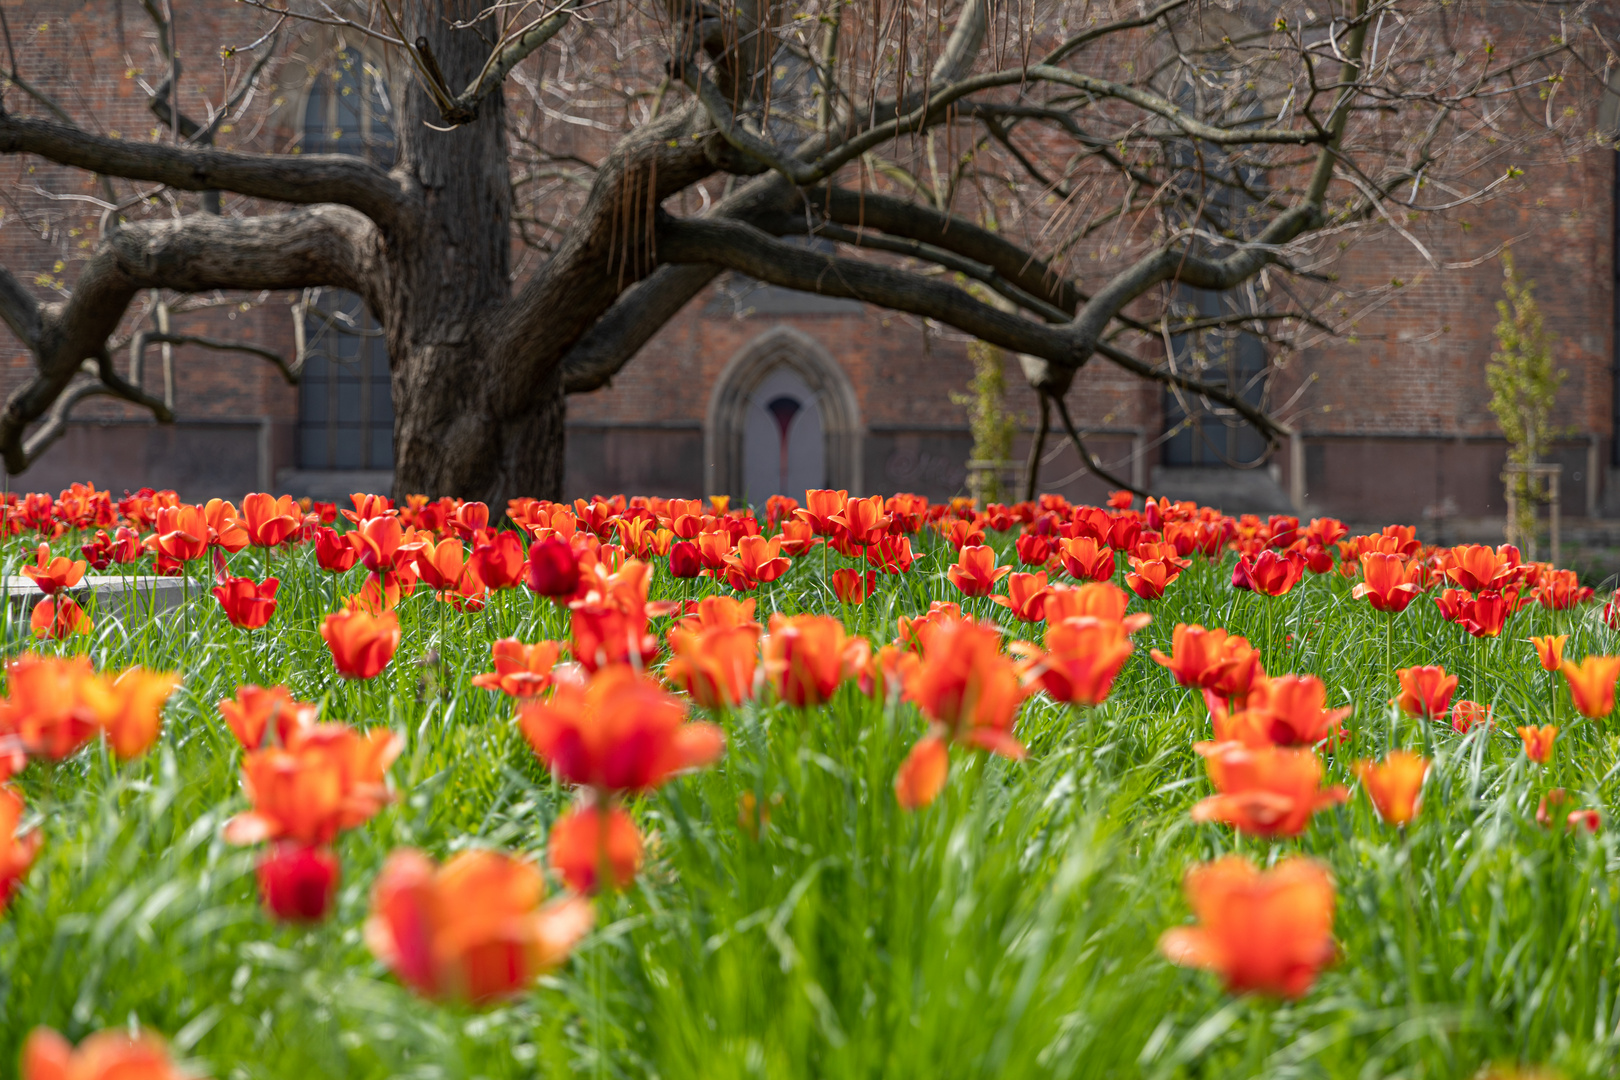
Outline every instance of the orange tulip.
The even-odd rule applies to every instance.
[[[984,530],[976,526],[974,522],[963,518],[958,518],[950,520],[941,530],[946,541],[955,551],[960,552],[964,547],[983,545],[985,537]]]
[[[1037,684],[1056,701],[1093,706],[1107,698],[1114,680],[1134,649],[1123,623],[1089,616],[1077,616],[1051,624],[1046,636],[1045,650],[1031,650],[1024,666],[1024,679]]]
[[[1166,588],[1180,574],[1180,569],[1175,563],[1160,559],[1142,559],[1132,555],[1129,560],[1131,568],[1125,578],[1127,586],[1138,596],[1144,600],[1154,600],[1162,597]]]
[[[1172,929],[1160,938],[1159,949],[1172,963],[1220,973],[1230,993],[1255,992],[1297,999],[1309,989],[1320,970],[1334,958],[1332,927],[1335,898],[1333,884],[1326,870],[1311,860],[1288,856],[1270,870],[1258,870],[1242,856],[1230,855],[1189,871],[1185,888],[1199,925]]]
[[[964,595],[972,597],[989,595],[1001,578],[1012,572],[1010,567],[996,567],[996,552],[991,548],[981,545],[968,545],[960,549],[958,561],[948,569],[948,578]]]
[[[756,599],[751,597],[740,599],[725,595],[716,594],[688,603],[687,612],[677,625],[687,629],[706,629],[725,627],[747,626],[759,630],[761,625],[755,620]]]
[[[1129,598],[1126,592],[1111,582],[1089,582],[1075,587],[1053,585],[1046,601],[1044,614],[1049,625],[1056,625],[1071,618],[1093,617],[1101,621],[1120,623],[1128,634],[1133,634],[1151,623],[1153,617],[1147,613],[1126,614]]]
[[[1172,654],[1168,655],[1155,648],[1150,654],[1153,660],[1170,671],[1178,684],[1187,687],[1201,689],[1213,686],[1238,662],[1227,650],[1228,635],[1226,630],[1219,628],[1207,629],[1197,624],[1179,624],[1172,630]]]
[[[1059,541],[1057,552],[1066,572],[1078,580],[1103,582],[1111,579],[1117,567],[1114,550],[1089,535]]]
[[[388,515],[363,519],[356,529],[347,534],[357,553],[360,561],[376,575],[394,568],[404,537],[403,529],[397,517]]]
[[[1564,674],[1575,709],[1586,718],[1599,719],[1606,717],[1614,710],[1616,682],[1620,677],[1620,656],[1588,656],[1578,664],[1563,660],[1560,671]]]
[[[797,558],[807,554],[822,541],[816,536],[813,524],[803,520],[788,520],[783,522],[779,536],[782,540],[781,550],[785,555]]]
[[[1268,721],[1267,732],[1270,740],[1277,745],[1312,745],[1342,736],[1340,722],[1353,711],[1351,707],[1325,709],[1326,689],[1322,681],[1314,676],[1284,675],[1260,679],[1255,684],[1247,701],[1247,710],[1264,714]]]
[[[403,746],[399,737],[381,727],[363,733],[340,723],[291,728],[285,746],[260,748],[245,754],[242,772],[244,792],[254,808],[230,819],[223,832],[227,842],[244,845],[269,840],[288,839],[307,846],[328,844],[339,831],[364,823],[388,801],[385,772]]]
[[[1533,594],[1536,600],[1549,610],[1569,610],[1590,599],[1595,591],[1590,587],[1580,585],[1578,575],[1573,570],[1550,570],[1545,575],[1541,583],[1536,586]]]
[[[201,507],[187,504],[171,507],[160,507],[157,512],[155,541],[157,550],[177,562],[183,563],[201,556],[208,548],[210,531],[208,522]]]
[[[420,579],[435,590],[454,590],[459,586],[465,573],[467,562],[462,542],[459,538],[447,538],[436,542],[426,541],[412,552],[413,565]]]
[[[888,535],[869,546],[866,551],[867,562],[885,574],[900,574],[908,572],[914,564],[915,558],[909,537],[901,535]]]
[[[492,644],[491,649],[494,671],[476,674],[471,681],[474,686],[503,693],[520,698],[535,698],[552,685],[556,665],[562,646],[562,642],[547,640],[528,645],[515,638],[501,638]]]
[[[1457,732],[1465,734],[1480,723],[1490,727],[1492,720],[1492,707],[1464,699],[1456,701],[1452,706],[1451,713],[1452,726]]]
[[[519,724],[537,756],[564,781],[610,791],[643,791],[657,787],[678,772],[711,764],[723,754],[726,742],[720,728],[710,723],[687,723],[683,704],[652,680],[623,664],[599,670],[586,687],[574,682],[560,683],[549,700],[530,701],[519,714]]]
[[[1459,676],[1447,674],[1443,668],[1434,664],[1396,670],[1401,690],[1396,700],[1399,707],[1409,715],[1435,721],[1443,720],[1448,713],[1452,696],[1459,682]]]
[[[82,688],[116,757],[127,760],[142,754],[156,741],[161,729],[161,709],[180,682],[179,674],[149,671],[138,666],[129,668],[110,681],[104,677],[87,681]]]
[[[248,534],[233,503],[216,498],[208,500],[203,509],[204,520],[207,524],[208,544],[233,553],[243,550],[250,543]]]
[[[1533,636],[1530,640],[1536,652],[1538,660],[1544,670],[1551,672],[1559,670],[1562,663],[1563,646],[1569,637],[1565,635]]]
[[[469,566],[487,589],[498,590],[513,588],[524,581],[526,566],[524,549],[517,533],[510,531],[498,532],[488,543],[477,543],[468,562]]]
[[[70,636],[89,634],[93,628],[92,620],[70,596],[47,597],[34,605],[30,618],[30,630],[35,638],[43,640],[63,640]]]
[[[1485,592],[1466,605],[1458,622],[1474,637],[1496,637],[1504,630],[1507,619],[1519,608],[1519,595],[1514,589],[1506,592]]]
[[[221,700],[217,706],[222,718],[245,749],[256,750],[262,745],[268,732],[275,731],[279,743],[286,745],[290,740],[294,729],[314,724],[315,706],[296,701],[285,686],[264,687],[248,684],[238,686],[235,698]]]
[[[1047,574],[1043,571],[1038,573],[1012,573],[1007,580],[1007,596],[991,595],[991,601],[1008,609],[1019,619],[1026,622],[1042,622],[1045,617],[1046,599],[1050,592]]]
[[[788,616],[777,613],[772,615],[763,651],[763,663],[766,676],[780,700],[799,707],[818,706],[829,699],[845,677],[844,655],[848,642],[842,623],[832,617],[807,614]]]
[[[734,707],[752,696],[754,678],[758,660],[759,625],[751,622],[745,624],[707,627],[679,625],[671,629],[668,636],[674,655],[663,671],[664,679],[688,693],[697,704],[707,708]]]
[[[1352,596],[1358,599],[1365,598],[1375,610],[1393,613],[1403,612],[1422,591],[1416,580],[1415,568],[1409,568],[1405,560],[1398,555],[1380,552],[1365,552],[1359,557],[1364,580],[1353,588]]]
[[[657,640],[646,631],[649,616],[647,602],[652,570],[650,564],[637,560],[628,560],[616,572],[600,562],[579,582],[585,596],[571,603],[572,655],[588,672],[619,663],[647,664],[658,654]]]
[[[1445,575],[1460,588],[1472,592],[1501,589],[1515,580],[1518,566],[1517,552],[1510,557],[1504,548],[1493,549],[1484,545],[1461,545],[1452,549],[1448,556]]]
[[[864,575],[858,570],[845,568],[833,571],[831,584],[834,592],[841,603],[860,604],[871,595],[875,588],[876,578],[876,570],[867,570]]]
[[[261,585],[246,577],[234,577],[221,574],[217,585],[212,591],[229,621],[238,628],[255,629],[264,627],[273,615],[277,605],[276,595],[280,580],[268,577]]]
[[[768,583],[781,577],[791,566],[790,560],[779,555],[783,538],[779,536],[768,539],[756,535],[739,537],[735,552],[725,556],[726,582],[739,591],[751,591],[762,583]]]
[[[7,669],[8,695],[0,704],[0,730],[8,742],[15,740],[27,754],[61,760],[81,748],[97,730],[99,718],[85,688],[98,679],[88,657],[44,657],[25,653],[12,662]]]
[[[1000,651],[1000,631],[994,626],[963,619],[943,621],[927,626],[921,635],[921,660],[905,672],[904,695],[934,724],[933,734],[947,737],[952,741],[1016,759],[1024,757],[1024,748],[1012,735],[1013,718],[1027,693],[1019,681],[1017,666]]]
[[[805,508],[793,510],[795,517],[809,525],[816,535],[825,537],[832,534],[839,524],[832,519],[842,514],[848,499],[847,491],[822,489],[806,491]]]
[[[1219,743],[1195,743],[1194,750],[1206,759],[1206,768],[1218,794],[1203,799],[1191,810],[1195,822],[1223,822],[1243,832],[1266,836],[1294,836],[1301,832],[1313,813],[1344,801],[1346,794],[1342,787],[1320,788],[1322,769],[1319,759],[1309,750],[1273,746],[1254,748],[1233,742]]]
[[[304,517],[291,495],[283,495],[278,499],[266,493],[253,493],[244,496],[241,518],[250,543],[257,547],[271,548],[284,543],[301,529]]]
[[[915,744],[897,771],[894,785],[897,800],[903,809],[914,810],[930,805],[940,794],[948,777],[949,759],[947,743],[943,737],[928,735]]]
[[[357,608],[347,609],[326,615],[320,627],[320,634],[327,644],[339,673],[346,678],[370,679],[376,676],[388,665],[400,641],[400,631],[397,616],[391,611],[375,616]]]
[[[21,572],[33,580],[36,586],[48,597],[61,590],[68,589],[78,585],[85,575],[88,563],[84,560],[71,560],[59,556],[52,559],[48,544],[39,544],[36,554],[36,565],[23,565]]]
[[[570,810],[559,817],[554,824],[548,842],[548,861],[554,871],[574,891],[587,895],[599,891],[605,869],[608,887],[615,889],[627,888],[639,871],[643,858],[642,838],[629,814],[617,806],[609,806],[605,813],[595,805],[587,804]]]
[[[406,849],[391,854],[378,877],[364,934],[369,949],[407,985],[427,997],[483,1004],[524,990],[540,975],[560,965],[593,924],[593,911],[588,901],[576,897],[541,906],[546,890],[540,871],[531,863],[499,852],[476,849],[462,851],[439,867],[418,851]]]
[[[887,533],[892,519],[884,510],[884,499],[880,494],[865,498],[852,498],[847,500],[842,512],[833,516],[829,520],[843,526],[847,531],[852,544],[867,545],[879,542]]]
[[[1379,816],[1387,824],[1402,826],[1411,821],[1420,807],[1420,791],[1430,767],[1429,759],[1407,751],[1394,749],[1379,763],[1360,761],[1353,764],[1353,770],[1370,797]]]
[[[24,1044],[21,1057],[21,1080],[186,1080],[190,1076],[173,1063],[162,1040],[144,1031],[134,1035],[125,1029],[111,1029],[97,1032],[85,1038],[76,1048],[53,1029],[38,1027],[31,1032]]]
[[[1554,725],[1542,726],[1518,726],[1517,730],[1521,737],[1525,754],[1530,760],[1540,764],[1546,764],[1551,760],[1559,727]]]
[[[0,785],[0,911],[4,910],[30,868],[43,842],[38,829],[18,836],[18,829],[25,806],[22,797],[9,785]]]

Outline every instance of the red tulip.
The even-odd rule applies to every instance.
[[[85,560],[70,560],[64,557],[51,558],[48,544],[40,544],[37,549],[35,565],[24,565],[21,569],[22,573],[32,579],[41,592],[48,597],[61,590],[72,588],[80,583],[86,571],[87,564]]]
[[[40,832],[35,830],[19,835],[18,830],[25,807],[22,797],[9,785],[0,785],[0,911],[4,910],[31,867],[43,842]]]
[[[524,581],[527,587],[535,593],[555,599],[572,596],[578,591],[581,579],[581,562],[571,542],[559,536],[553,536],[530,545]]]
[[[1229,637],[1224,629],[1216,628],[1206,629],[1198,624],[1178,624],[1172,632],[1172,651],[1170,656],[1155,648],[1149,653],[1155,662],[1170,670],[1179,685],[1201,689],[1213,687],[1238,661],[1227,648]]]
[[[1488,727],[1492,724],[1492,707],[1464,699],[1456,701],[1452,706],[1451,713],[1452,726],[1458,733],[1465,734],[1482,723]]]
[[[1305,569],[1303,561],[1295,554],[1282,554],[1269,548],[1254,555],[1242,554],[1233,572],[1232,583],[1234,588],[1251,590],[1261,594],[1274,597],[1285,595],[1298,583]]]
[[[260,748],[267,733],[274,730],[279,744],[286,745],[291,741],[294,729],[311,726],[314,722],[316,706],[296,701],[284,685],[266,688],[248,684],[238,686],[235,698],[221,700],[217,706],[221,716],[245,749],[254,750]]]
[[[38,639],[62,640],[72,635],[88,635],[93,629],[92,620],[70,596],[49,597],[38,602],[31,611],[30,628],[34,637]]]
[[[1035,574],[1013,573],[1007,578],[1008,590],[1007,596],[991,595],[992,601],[1008,609],[1019,619],[1026,622],[1039,622],[1044,620],[1046,600],[1051,591],[1048,585],[1047,575],[1044,571]]]
[[[1562,663],[1564,645],[1568,638],[1568,634],[1562,635],[1536,636],[1529,639],[1535,649],[1538,660],[1543,669],[1550,672],[1559,670]]]
[[[1519,726],[1517,730],[1521,737],[1525,753],[1530,760],[1540,764],[1546,764],[1551,760],[1555,741],[1560,729],[1555,724],[1542,726]]]
[[[241,517],[249,542],[255,546],[269,548],[280,545],[299,532],[303,524],[303,515],[291,495],[283,495],[278,499],[266,493],[252,493],[244,497]]]
[[[876,571],[870,569],[863,575],[860,571],[846,568],[833,571],[832,586],[835,594],[842,603],[860,604],[871,595],[875,588],[876,578]]]
[[[1448,675],[1442,667],[1431,665],[1396,670],[1401,690],[1396,702],[1402,710],[1410,715],[1436,721],[1444,719],[1448,712],[1452,696],[1459,682],[1459,676]]]
[[[1084,536],[1059,541],[1058,554],[1066,572],[1078,580],[1109,581],[1116,571],[1116,558],[1113,550],[1092,537]]]
[[[483,584],[489,589],[498,590],[513,588],[525,579],[525,557],[521,542],[517,534],[511,531],[503,531],[496,534],[490,542],[477,544],[468,563]]]
[[[340,866],[336,856],[329,847],[284,842],[275,844],[261,858],[257,869],[260,897],[265,908],[277,920],[291,922],[313,922],[321,920],[328,914],[335,899],[340,877]]]
[[[569,810],[557,819],[550,834],[548,846],[548,863],[568,887],[581,894],[591,894],[600,891],[604,869],[610,889],[627,888],[639,871],[643,858],[642,838],[629,814],[617,806],[610,806],[605,813],[594,805],[585,805]]]
[[[334,529],[322,527],[315,530],[315,547],[317,563],[321,569],[336,573],[344,572],[352,568],[358,560],[358,552],[353,544],[345,536],[338,533]]]
[[[1375,610],[1393,613],[1404,611],[1422,590],[1415,580],[1415,568],[1409,568],[1404,559],[1397,555],[1378,552],[1368,552],[1361,555],[1360,559],[1364,580],[1352,589],[1352,597],[1366,599]]]
[[[238,628],[255,629],[265,626],[276,610],[276,595],[280,580],[268,577],[261,585],[246,577],[233,577],[221,574],[218,584],[212,591],[229,621]]]
[[[1312,751],[1274,746],[1249,747],[1237,742],[1213,743],[1196,743],[1194,750],[1205,758],[1206,768],[1218,794],[1203,799],[1193,807],[1192,818],[1200,822],[1220,821],[1243,832],[1266,836],[1298,836],[1314,813],[1345,800],[1346,794],[1342,787],[1320,788],[1322,765]]]
[[[396,516],[382,516],[361,520],[357,529],[347,534],[358,553],[360,561],[370,570],[377,574],[393,569],[404,539],[403,530]]]
[[[682,540],[672,544],[669,553],[669,568],[672,576],[681,579],[697,578],[704,567],[696,544],[688,540]]]
[[[123,1028],[100,1031],[86,1037],[76,1048],[54,1030],[37,1026],[24,1043],[21,1059],[21,1080],[186,1080],[190,1076],[173,1063],[162,1040],[146,1032],[133,1033]]]
[[[807,614],[788,617],[778,613],[772,615],[764,644],[763,663],[766,675],[781,700],[800,707],[820,705],[829,699],[845,677],[845,654],[849,643],[842,623],[832,617]]]

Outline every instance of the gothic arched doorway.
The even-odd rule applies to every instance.
[[[759,506],[771,494],[786,494],[801,499],[807,488],[860,489],[860,426],[855,392],[842,368],[812,337],[789,327],[779,325],[745,346],[726,366],[711,397],[706,426],[709,494],[726,494]]]

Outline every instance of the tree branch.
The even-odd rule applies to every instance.
[[[141,328],[132,336],[130,344],[132,370],[139,370],[143,365],[146,346],[153,344],[190,345],[217,351],[234,351],[258,356],[268,361],[278,369],[287,384],[296,386],[300,380],[303,358],[297,356],[291,365],[280,353],[244,342],[234,342],[187,334],[151,332]]]
[[[210,148],[144,143],[98,136],[60,123],[0,112],[0,153],[32,153],[57,163],[121,178],[159,182],[186,191],[226,190],[247,196],[294,204],[337,203],[353,207],[387,229],[404,224],[417,199],[404,180],[359,157],[338,154],[266,155]]]

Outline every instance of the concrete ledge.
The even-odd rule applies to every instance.
[[[178,607],[185,601],[187,583],[183,578],[147,576],[129,578],[113,575],[87,575],[76,588],[66,590],[66,594],[88,611],[92,608],[99,614],[121,615],[128,609],[137,613],[169,611]],[[33,580],[25,576],[5,576],[0,582],[7,603],[26,612],[45,597]],[[204,591],[204,586],[198,584],[195,590]]]

